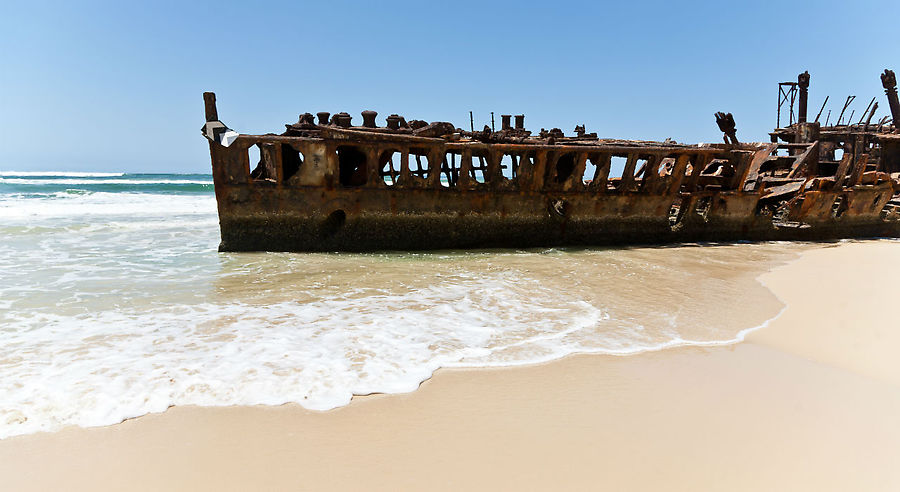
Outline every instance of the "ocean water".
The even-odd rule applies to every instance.
[[[299,404],[309,409],[324,410],[348,404],[354,394],[410,392],[441,367],[509,366],[548,361],[578,352],[626,355],[681,345],[719,345],[737,342],[748,332],[776,316],[784,306],[755,278],[773,266],[793,258],[804,245],[779,243],[612,249],[545,249],[353,254],[217,253],[219,234],[211,176],[104,173],[29,173],[6,171],[0,176],[0,438],[74,426],[106,425],[176,405]]]

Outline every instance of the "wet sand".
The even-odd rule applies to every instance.
[[[112,426],[15,437],[0,441],[0,488],[7,490],[454,490],[612,489],[617,490],[900,490],[900,336],[897,317],[900,242],[872,241],[835,245],[807,251],[799,259],[760,278],[789,308],[768,326],[750,334],[744,343],[722,347],[688,347],[630,356],[575,356],[542,365],[501,369],[442,370],[412,394],[358,397],[350,406],[327,412],[311,412],[298,406],[205,408],[179,407]]]

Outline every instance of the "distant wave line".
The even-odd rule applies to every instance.
[[[154,179],[92,179],[86,179],[82,180],[74,179],[62,179],[42,180],[19,178],[4,178],[0,177],[0,184],[47,185],[103,185],[114,184],[137,185],[158,185],[162,184],[179,185],[189,184],[200,185],[213,185],[213,181],[209,180],[186,180],[168,179],[164,180]]]
[[[113,177],[124,176],[125,172],[120,172],[116,173],[112,172],[74,172],[52,171],[0,171],[0,176],[42,177]]]

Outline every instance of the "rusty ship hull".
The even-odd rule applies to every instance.
[[[712,241],[817,240],[862,237],[900,237],[900,137],[891,125],[825,127],[816,122],[799,121],[772,133],[770,143],[739,143],[727,118],[719,123],[726,136],[723,144],[686,145],[667,142],[604,140],[580,131],[568,138],[556,129],[532,137],[518,117],[514,128],[505,115],[502,130],[464,131],[445,123],[406,122],[395,114],[387,117],[388,127],[375,127],[373,112],[363,112],[363,126],[351,126],[349,115],[304,114],[281,135],[241,135],[228,129],[218,119],[214,94],[206,93],[206,133],[209,142],[221,232],[220,251],[356,251],[654,244]],[[259,162],[251,163],[250,148],[258,149]],[[611,175],[617,161],[621,171]]]

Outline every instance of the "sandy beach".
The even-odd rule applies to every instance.
[[[440,370],[414,393],[357,397],[349,406],[326,412],[308,411],[297,405],[216,408],[178,407],[111,426],[27,435],[0,440],[0,483],[3,490],[731,490],[897,490],[900,486],[900,338],[896,318],[896,284],[900,268],[900,243],[892,240],[829,244],[804,252],[799,259],[763,275],[760,280],[788,306],[780,317],[737,344],[718,347],[685,347],[627,356],[579,355],[540,365],[499,369]]]

